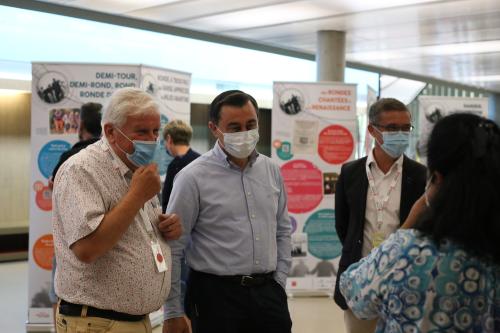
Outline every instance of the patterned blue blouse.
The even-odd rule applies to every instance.
[[[500,332],[500,267],[467,254],[464,250],[450,242],[443,242],[439,248],[432,240],[414,230],[399,230],[361,261],[352,265],[340,276],[340,290],[345,297],[349,306],[357,317],[368,319],[382,318],[378,322],[376,332]]]

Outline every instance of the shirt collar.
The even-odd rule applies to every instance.
[[[103,141],[103,149],[107,151],[110,155],[114,166],[120,173],[124,177],[129,175],[134,172],[124,163],[114,151],[109,143],[105,137],[104,136],[101,140]]]
[[[368,167],[372,167],[371,166],[373,162],[377,167],[378,169],[378,164],[377,164],[373,153],[374,147],[369,153],[367,159],[366,164],[367,162]],[[404,154],[402,154],[395,162],[391,167],[390,171],[391,170],[397,167],[402,167],[404,156]]]
[[[230,167],[234,166],[238,167],[232,162],[231,162],[228,156],[221,147],[219,143],[219,140],[217,140],[214,146],[213,151],[214,151],[214,155],[217,159],[218,160],[223,163],[227,166]],[[249,166],[252,167],[256,160],[259,155],[259,153],[255,150],[254,150],[249,157]]]

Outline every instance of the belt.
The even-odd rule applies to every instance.
[[[116,311],[99,309],[91,306],[82,305],[70,303],[61,299],[59,306],[59,313],[66,316],[81,317],[96,317],[119,321],[124,321],[135,322],[143,320],[145,317],[145,315],[133,315]]]
[[[250,287],[259,286],[273,280],[274,272],[263,273],[246,275],[217,275],[191,270],[190,274],[194,274],[196,276],[208,278],[210,279],[226,281],[232,283],[238,284],[245,287]]]

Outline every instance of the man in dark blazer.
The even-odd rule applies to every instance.
[[[343,245],[334,297],[336,303],[345,311],[344,316],[347,333],[363,333],[374,332],[377,320],[370,321],[357,319],[348,308],[345,299],[340,293],[338,283],[340,274],[346,270],[348,266],[358,261],[400,227],[406,219],[413,204],[424,192],[426,181],[426,167],[410,159],[403,154],[408,146],[410,133],[413,128],[411,124],[411,114],[403,103],[393,98],[384,98],[379,100],[370,107],[368,129],[375,142],[375,146],[368,156],[343,165],[336,185],[335,204],[335,220],[337,234]]]

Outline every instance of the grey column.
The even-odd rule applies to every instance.
[[[341,31],[330,31],[317,31],[317,50],[316,54],[317,72],[317,81],[332,81],[343,82],[344,80],[345,61],[346,45],[345,32]]]

